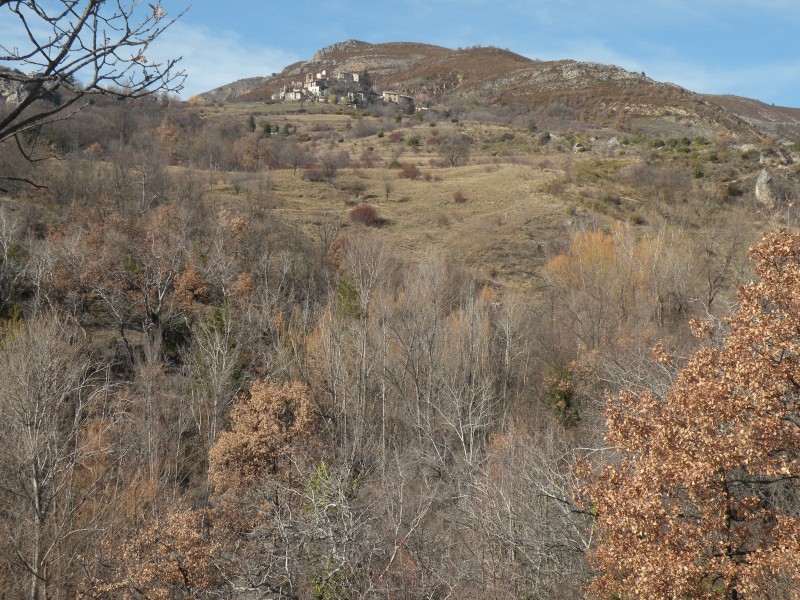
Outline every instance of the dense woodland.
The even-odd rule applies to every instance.
[[[94,102],[74,118],[37,128],[0,147],[0,314],[3,320],[0,362],[0,595],[4,598],[515,598],[640,597],[779,598],[796,594],[797,435],[795,418],[798,242],[789,236],[769,238],[754,255],[765,288],[736,291],[755,276],[746,252],[764,230],[793,225],[791,177],[785,181],[779,207],[758,206],[749,191],[762,156],[779,156],[771,144],[744,153],[724,138],[659,140],[634,132],[606,153],[573,154],[574,140],[590,138],[557,105],[523,116],[468,105],[418,118],[393,106],[338,110],[345,124],[327,125],[311,109],[281,108],[258,114],[162,98]],[[437,177],[477,164],[496,169],[508,164],[548,176],[542,193],[563,205],[563,217],[527,272],[471,262],[460,250],[402,252],[402,223],[386,219],[392,202],[423,203]],[[291,214],[291,190],[303,188],[338,206],[337,212]],[[754,354],[776,365],[760,386],[772,389],[768,406],[746,391],[762,368]],[[718,415],[727,393],[743,395],[734,414]],[[732,384],[724,374],[753,360],[753,369]],[[471,206],[468,182],[447,206]],[[768,332],[755,333],[759,310],[775,319]],[[417,195],[401,199],[395,188],[411,178]],[[777,430],[752,424],[777,413]],[[358,199],[371,191],[382,212]],[[696,428],[713,441],[692,445]],[[718,375],[728,392],[710,390]],[[445,216],[437,228],[459,226]],[[708,456],[727,457],[705,468]]]

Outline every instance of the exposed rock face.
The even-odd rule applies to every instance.
[[[774,208],[778,202],[778,198],[777,187],[771,175],[766,169],[763,168],[756,182],[755,193],[756,200],[761,203],[770,208]]]
[[[17,77],[23,74],[0,68],[0,104],[5,104],[10,107],[14,107],[21,103],[27,94],[23,83],[9,78],[12,73]]]
[[[0,105],[4,105],[9,108],[16,107],[26,99],[33,90],[34,84],[21,71],[0,67]],[[55,104],[60,103],[60,95],[58,91],[54,91],[55,87],[53,83],[44,82],[44,94],[41,89],[37,93],[38,97],[45,101]]]
[[[210,102],[224,102],[250,92],[258,88],[270,79],[267,77],[255,77],[238,80],[198,95],[202,98]]]
[[[321,61],[326,55],[339,52],[353,51],[354,50],[367,48],[371,46],[369,43],[357,40],[352,39],[336,43],[321,49],[315,53],[312,61]]]

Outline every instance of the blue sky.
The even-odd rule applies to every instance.
[[[737,94],[780,105],[800,107],[800,0],[395,0],[387,2],[340,0],[264,0],[161,0],[165,11],[175,14],[190,4],[190,10],[147,52],[150,59],[180,55],[189,74],[182,96],[186,97],[244,77],[268,75],[295,61],[310,59],[316,50],[332,43],[353,38],[369,42],[416,41],[454,48],[476,45],[495,45],[529,57],[546,60],[568,58],[614,64],[633,71],[642,71],[656,80],[673,82],[697,92]],[[8,40],[13,34],[5,15],[0,15],[0,36]]]

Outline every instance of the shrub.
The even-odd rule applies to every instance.
[[[303,178],[308,181],[317,183],[326,181],[325,176],[321,170],[316,168],[309,168],[304,170],[303,174]]]
[[[752,160],[758,157],[758,153],[757,151],[752,149],[749,149],[742,152],[741,157],[744,160]]]
[[[358,223],[368,226],[376,226],[379,224],[380,220],[378,216],[377,210],[373,205],[367,204],[360,204],[349,211],[349,218],[351,222]]]
[[[621,204],[621,200],[617,194],[613,192],[608,192],[603,194],[600,199],[603,204],[609,205],[613,205],[619,207]]]
[[[545,378],[545,387],[544,402],[554,411],[559,422],[566,426],[574,426],[580,420],[577,401],[577,395],[574,388],[572,371],[563,367],[562,369],[553,369]]]
[[[357,198],[366,191],[366,187],[364,183],[359,181],[357,181],[348,186],[347,190],[351,193]]]
[[[408,179],[415,180],[420,176],[420,172],[416,165],[410,164],[401,164],[400,167],[401,171],[399,177]]]
[[[453,192],[453,201],[457,203],[462,203],[466,202],[466,199],[463,193],[459,190]]]

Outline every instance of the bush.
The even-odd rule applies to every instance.
[[[453,192],[453,198],[454,202],[458,203],[462,203],[466,202],[466,199],[463,193],[459,190]]]
[[[553,369],[545,378],[545,404],[555,411],[558,421],[568,427],[576,425],[580,419],[577,401],[577,395],[574,388],[573,375],[569,369],[564,368],[560,369]]]
[[[380,222],[376,208],[372,205],[368,204],[360,204],[349,211],[349,218],[352,223],[359,223],[368,226],[377,226]]]
[[[357,181],[348,186],[347,191],[353,194],[357,198],[366,191],[366,187],[363,182]]]
[[[325,176],[321,169],[313,168],[309,168],[304,170],[302,177],[309,182],[313,182],[317,183],[326,181]]]
[[[420,172],[417,166],[412,164],[401,164],[400,167],[401,171],[399,177],[408,179],[415,180],[420,176]]]
[[[621,206],[621,199],[616,193],[612,192],[607,192],[601,196],[600,200],[603,204],[608,205],[612,205],[617,207]]]

